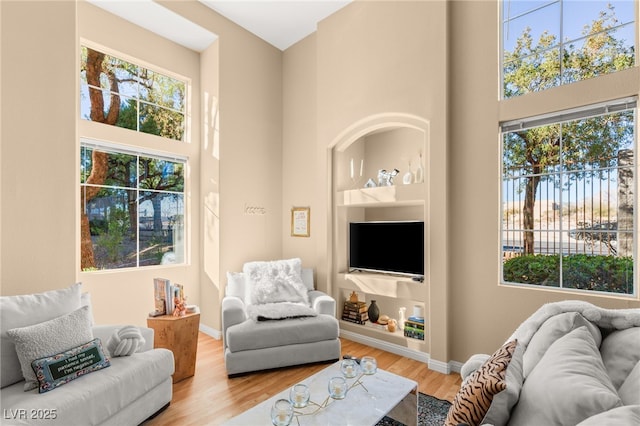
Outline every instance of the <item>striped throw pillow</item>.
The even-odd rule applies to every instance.
[[[449,411],[445,424],[447,426],[455,426],[459,424],[466,424],[470,426],[478,426],[490,407],[494,396],[506,388],[506,372],[518,342],[514,340],[505,344],[498,350],[477,370],[467,378],[458,392]]]

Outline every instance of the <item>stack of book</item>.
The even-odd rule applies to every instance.
[[[404,336],[407,337],[423,340],[425,339],[424,333],[425,327],[424,329],[425,323],[424,317],[416,317],[412,316],[405,320],[404,331]]]
[[[343,314],[342,315],[342,320],[347,321],[354,323],[361,324],[365,324],[368,319],[367,307],[365,302],[357,301],[359,302],[352,302],[348,300],[344,302]]]
[[[184,287],[180,284],[171,284],[168,279],[160,278],[154,278],[154,291],[155,311],[150,313],[150,316],[171,315],[175,307],[175,298],[184,301]]]

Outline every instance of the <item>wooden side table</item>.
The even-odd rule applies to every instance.
[[[154,329],[154,348],[165,348],[170,350],[174,353],[175,367],[175,371],[173,377],[173,384],[186,378],[191,377],[195,374],[195,370],[200,314],[198,313],[191,313],[181,317],[176,317],[169,315],[148,318],[147,323],[148,327]]]

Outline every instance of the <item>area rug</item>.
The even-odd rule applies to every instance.
[[[429,395],[424,394],[420,392],[418,400],[418,426],[443,426],[451,404],[449,401],[439,399]],[[376,426],[403,426],[403,424],[395,420],[385,416]]]

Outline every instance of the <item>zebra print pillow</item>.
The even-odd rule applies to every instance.
[[[506,388],[506,372],[518,343],[516,339],[505,344],[497,351],[477,370],[467,378],[455,397],[444,426],[455,426],[462,423],[471,426],[478,426],[490,407],[494,396]]]

